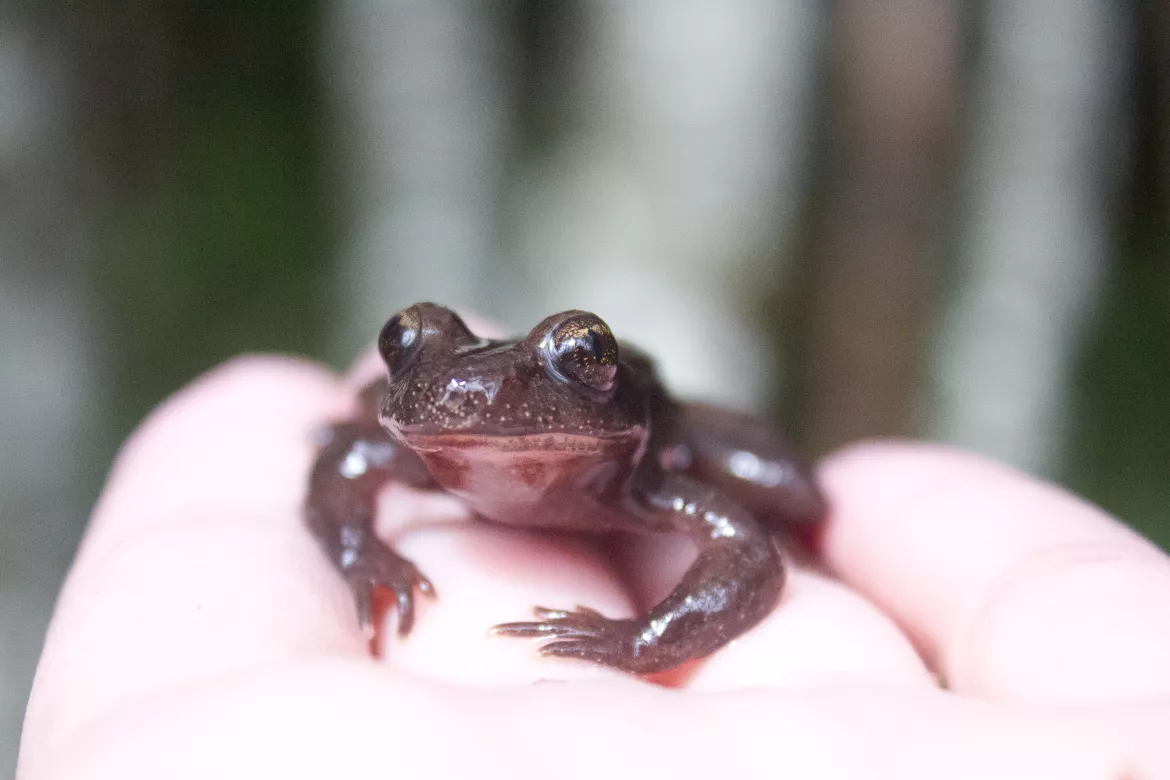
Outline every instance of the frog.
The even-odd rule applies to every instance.
[[[766,618],[780,603],[787,572],[777,535],[785,529],[817,526],[829,507],[811,468],[774,427],[744,412],[673,398],[648,354],[619,339],[599,316],[580,309],[550,315],[523,337],[494,340],[476,335],[453,310],[434,303],[416,303],[389,318],[376,342],[387,373],[361,390],[354,415],[329,424],[310,472],[305,510],[306,524],[352,593],[360,625],[371,631],[379,591],[396,613],[398,637],[405,639],[413,629],[417,596],[435,597],[435,585],[374,532],[377,497],[391,483],[456,495],[475,519],[533,530],[622,538],[679,533],[691,539],[697,554],[675,588],[650,610],[631,618],[606,617],[592,608],[534,608],[534,619],[501,624],[489,629],[498,636],[540,639],[538,655],[589,662],[634,675],[655,675],[710,656]]]

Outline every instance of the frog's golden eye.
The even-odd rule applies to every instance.
[[[407,368],[417,353],[421,341],[422,331],[421,317],[415,306],[395,314],[383,327],[378,340],[378,349],[392,376],[398,374]]]
[[[617,340],[604,322],[594,315],[582,312],[559,322],[551,331],[541,345],[548,366],[557,378],[579,384],[591,390],[604,393],[612,389],[617,370],[619,356]]]

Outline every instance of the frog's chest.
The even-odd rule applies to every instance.
[[[610,531],[629,527],[631,521],[621,509],[632,463],[637,455],[638,442],[624,439],[598,440],[584,437],[550,436],[543,440],[528,440],[508,448],[495,441],[473,442],[418,452],[434,479],[445,489],[464,500],[477,515],[504,524],[565,530]]]

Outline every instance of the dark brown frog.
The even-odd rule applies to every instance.
[[[372,530],[377,490],[391,480],[456,494],[481,518],[510,525],[594,533],[684,533],[695,542],[699,554],[676,588],[647,614],[633,619],[610,619],[589,610],[537,610],[535,621],[497,625],[498,635],[547,638],[542,655],[578,658],[638,674],[660,672],[709,654],[755,625],[777,605],[786,574],[769,525],[814,522],[822,518],[826,505],[812,478],[780,437],[755,418],[709,406],[678,403],[667,394],[646,355],[617,341],[602,319],[581,310],[548,317],[521,340],[501,341],[476,337],[451,310],[424,302],[396,314],[382,330],[378,344],[390,376],[365,389],[359,418],[334,425],[312,471],[307,508],[308,523],[354,593],[363,625],[370,625],[374,589],[385,588],[395,595],[400,636],[412,630],[414,591],[433,593],[433,586],[415,567],[376,537]]]

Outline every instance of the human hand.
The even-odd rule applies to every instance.
[[[837,580],[804,569],[793,572],[782,604],[766,622],[698,666],[672,690],[587,665],[536,657],[532,644],[487,636],[490,625],[526,617],[533,604],[584,603],[615,616],[636,606],[609,559],[587,545],[447,518],[412,529],[396,545],[433,579],[441,598],[424,604],[413,634],[375,660],[357,626],[351,596],[301,523],[301,506],[314,426],[338,410],[347,386],[319,367],[283,358],[238,359],[197,382],[153,413],[120,454],[58,603],[30,701],[17,776],[23,780],[118,778],[362,778],[377,775],[523,778],[616,776],[860,778],[1170,778],[1170,562],[1153,546],[1081,500],[985,461],[936,446],[886,443],[855,446],[826,460],[820,474],[834,508],[820,541],[825,563]],[[624,563],[648,593],[671,581],[685,550],[637,546]],[[391,491],[386,514],[407,514],[421,502],[415,495]]]

